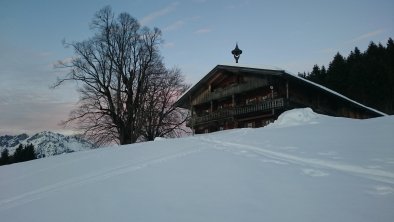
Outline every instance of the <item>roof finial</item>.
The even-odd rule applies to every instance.
[[[238,60],[241,54],[242,54],[242,49],[241,51],[238,47],[238,43],[236,41],[236,46],[234,50],[231,51],[232,55],[233,54],[236,61],[237,64],[238,62]]]

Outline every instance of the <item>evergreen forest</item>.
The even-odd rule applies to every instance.
[[[8,149],[6,148],[1,152],[0,161],[0,165],[5,165],[14,163],[23,162],[35,159],[37,159],[37,156],[35,152],[34,145],[31,144],[25,145],[20,144],[16,149],[13,155],[10,155]]]
[[[390,37],[386,45],[378,44],[371,42],[365,52],[362,52],[356,47],[346,58],[339,53],[337,53],[327,68],[323,66],[314,65],[311,73],[299,73],[300,76],[338,92],[354,100],[370,107],[374,108],[391,115],[394,114],[394,42]]]

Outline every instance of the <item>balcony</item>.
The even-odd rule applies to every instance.
[[[270,100],[251,105],[244,106],[227,109],[218,110],[203,116],[198,116],[193,118],[192,121],[193,125],[202,123],[212,121],[228,118],[233,117],[238,115],[242,115],[260,111],[268,111],[272,109],[281,108],[285,106],[285,99],[283,98],[279,98],[271,100]]]
[[[267,86],[268,86],[268,81],[264,79],[257,79],[252,82],[244,83],[232,86],[222,89],[218,89],[212,92],[207,91],[198,96],[197,98],[192,101],[192,105],[195,105],[207,102],[221,98],[227,97],[233,95],[233,94],[237,94],[245,92],[262,87]]]

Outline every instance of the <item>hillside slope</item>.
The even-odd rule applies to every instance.
[[[265,128],[232,130],[178,139],[165,139],[121,147],[113,147],[79,152],[0,167],[0,220],[5,221],[229,221],[391,221],[394,217],[394,137],[394,116],[365,120],[358,120],[328,117],[316,114],[309,109],[299,109],[286,112],[274,123]]]

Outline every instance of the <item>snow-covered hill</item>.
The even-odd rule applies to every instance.
[[[329,117],[316,114],[309,109],[287,111],[274,123],[265,128],[253,129],[238,129],[178,139],[162,139],[151,142],[79,152],[0,167],[0,221],[6,221],[189,221],[323,221],[394,221],[394,116],[389,116],[366,120],[359,120]]]
[[[77,136],[66,136],[58,133],[48,132],[50,131],[45,131],[36,134],[30,137],[26,134],[22,134],[15,136],[10,136],[8,135],[4,136],[0,136],[0,152],[6,147],[12,155],[19,144],[25,145],[29,144],[33,144],[39,157],[46,157],[60,154],[65,153],[70,153],[70,152],[86,150],[94,148],[93,144],[89,143],[88,141],[84,140]]]

